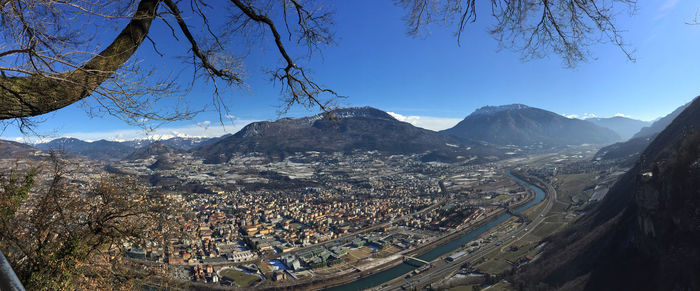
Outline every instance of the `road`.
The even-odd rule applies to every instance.
[[[538,179],[540,183],[546,186],[547,201],[545,207],[541,210],[533,221],[528,224],[524,224],[514,231],[502,237],[493,240],[473,253],[461,257],[452,262],[446,262],[442,257],[432,260],[433,268],[422,273],[411,277],[407,279],[403,278],[398,278],[391,281],[376,288],[376,290],[401,290],[405,288],[418,287],[423,286],[444,278],[459,268],[463,263],[477,260],[499,247],[504,248],[521,239],[532,231],[545,220],[545,215],[551,210],[557,195],[556,190],[550,185]],[[508,241],[503,245],[496,245],[496,241]]]

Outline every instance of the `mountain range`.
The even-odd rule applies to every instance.
[[[619,178],[604,198],[584,215],[569,224],[566,229],[548,238],[541,255],[516,273],[511,279],[517,289],[548,290],[700,290],[700,252],[697,247],[700,242],[700,97],[663,118],[642,129],[627,142],[619,143],[598,154],[608,155],[615,149],[628,148],[642,153],[620,155],[633,161],[632,168]],[[141,159],[156,157],[156,162],[149,166],[154,169],[170,169],[173,164],[172,158],[176,153],[188,150],[212,163],[226,162],[236,153],[260,152],[279,159],[290,153],[312,151],[334,152],[371,151],[415,155],[424,160],[458,161],[473,156],[503,156],[507,145],[529,146],[534,145],[552,147],[583,144],[604,144],[621,138],[614,131],[585,120],[570,119],[548,111],[519,104],[481,107],[452,128],[439,132],[418,128],[408,123],[397,120],[385,112],[369,107],[340,109],[310,117],[281,119],[276,121],[251,123],[234,135],[203,141],[178,143],[194,147],[178,149],[161,142],[152,142],[138,149],[123,143],[106,141],[86,142],[70,138],[58,139],[36,147],[40,149],[62,149],[70,153],[101,159]],[[0,140],[3,154],[26,154],[36,151],[31,146]]]
[[[700,290],[700,252],[697,247],[700,242],[700,98],[696,98],[663,130],[654,137],[631,169],[617,181],[599,205],[560,233],[551,238],[540,259],[526,266],[517,276],[517,284],[520,289],[546,290],[550,289],[567,290]]]
[[[588,118],[584,120],[594,123],[599,126],[610,129],[617,133],[621,138],[623,140],[627,140],[637,133],[643,128],[647,126],[651,125],[651,122],[643,121],[621,116],[616,116],[608,118]]]
[[[674,119],[682,113],[685,109],[689,107],[692,101],[686,104],[679,107],[672,112],[665,116],[657,120],[649,126],[643,128],[637,133],[632,137],[634,138],[654,136],[662,131],[673,122]]]
[[[163,140],[144,139],[125,141],[114,141],[100,140],[92,142],[83,141],[75,138],[58,138],[48,142],[35,144],[35,147],[42,150],[48,150],[61,151],[68,154],[76,155],[92,159],[103,160],[110,160],[133,159],[137,157],[144,157],[151,151],[163,150],[164,146],[172,150],[188,151],[201,146],[213,143],[231,135],[223,135],[225,136],[212,138],[200,137],[175,137]],[[149,146],[156,144],[153,148]],[[155,156],[159,153],[153,153]]]
[[[463,141],[484,141],[492,144],[525,146],[540,145],[546,147],[556,147],[570,145],[593,144],[608,144],[620,140],[620,136],[612,130],[584,120],[568,118],[549,111],[520,104],[498,106],[486,106],[475,111],[453,127],[442,132],[459,138]]]
[[[658,134],[671,124],[672,121],[684,110],[692,103],[688,103],[681,106],[669,114],[659,119],[647,127],[642,128],[630,139],[626,141],[617,143],[601,148],[594,157],[594,159],[608,160],[623,159],[628,165],[633,164],[637,157],[651,142]]]
[[[61,151],[67,154],[77,155],[93,159],[101,160],[118,159],[122,159],[134,150],[134,149],[127,145],[114,141],[100,140],[92,142],[88,142],[73,138],[58,138],[46,143],[39,143],[34,146],[37,148],[43,150]]]
[[[130,160],[145,159],[156,156],[155,157],[167,155],[171,155],[182,151],[184,150],[177,149],[167,145],[163,142],[157,141],[140,148],[135,149],[132,153],[128,155],[125,159]]]
[[[0,140],[0,158],[6,159],[10,158],[25,157],[30,155],[40,150],[27,144],[17,142],[4,140]]]
[[[217,142],[219,140],[227,137],[232,134],[226,134],[220,137],[174,137],[166,139],[140,139],[121,142],[124,144],[129,146],[133,148],[142,148],[147,146],[153,143],[161,143],[172,148],[182,150],[190,150],[198,147]]]
[[[281,158],[291,153],[311,151],[328,152],[349,152],[355,150],[375,150],[390,153],[419,154],[421,159],[453,162],[465,158],[502,158],[510,146],[535,146],[543,148],[585,144],[606,144],[620,139],[619,135],[610,129],[596,125],[591,121],[567,118],[552,112],[519,104],[499,106],[488,106],[478,109],[452,128],[439,132],[419,128],[396,119],[384,111],[369,107],[339,109],[309,117],[297,118],[285,118],[278,120],[251,123],[235,134],[214,138],[189,138],[177,137],[159,141],[150,139],[121,142],[101,140],[93,142],[87,142],[72,138],[61,138],[45,143],[36,144],[37,148],[45,150],[61,150],[67,153],[95,159],[132,159],[160,155],[147,152],[163,150],[163,146],[173,150],[190,151],[211,163],[224,162],[236,153],[260,152],[272,157]],[[628,119],[612,119],[608,122],[597,120],[607,124],[630,123]],[[155,143],[157,148],[148,148]]]
[[[286,118],[271,122],[257,122],[249,124],[237,133],[216,143],[198,148],[194,152],[203,157],[209,162],[215,163],[227,161],[233,153],[258,152],[279,158],[291,153],[311,151],[326,152],[351,152],[357,150],[369,151],[374,150],[390,153],[403,154],[422,154],[426,159],[444,160],[452,160],[478,153],[476,149],[470,151],[456,138],[433,131],[416,127],[408,123],[399,121],[385,112],[371,107],[339,109],[310,117],[298,118]]]

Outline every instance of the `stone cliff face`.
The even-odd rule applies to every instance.
[[[541,258],[519,272],[515,279],[516,285],[524,289],[613,290],[700,290],[700,100],[696,100],[652,141],[640,156],[635,166],[619,180],[596,208],[575,222],[566,230],[552,237]]]
[[[638,176],[634,198],[635,211],[637,224],[635,246],[643,253],[649,256],[657,256],[663,262],[670,259],[676,263],[686,262],[697,265],[700,252],[700,132],[696,131],[685,138],[671,151],[667,153],[667,159],[660,160],[649,164],[647,170]],[[677,256],[677,261],[671,258]]]

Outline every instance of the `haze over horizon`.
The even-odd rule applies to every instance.
[[[685,23],[692,20],[693,3],[670,0],[651,5],[640,5],[635,16],[618,15],[626,42],[634,52],[635,63],[628,61],[616,46],[609,44],[592,45],[590,60],[572,69],[564,68],[560,58],[554,56],[522,62],[519,52],[499,49],[497,43],[487,31],[490,20],[485,18],[470,25],[463,34],[461,46],[457,44],[452,28],[433,27],[428,35],[415,39],[406,35],[405,11],[391,3],[377,3],[370,1],[347,3],[335,3],[337,44],[323,51],[323,55],[308,62],[318,80],[348,98],[339,100],[339,106],[371,106],[388,112],[398,119],[420,127],[436,130],[449,128],[481,106],[520,103],[575,118],[623,116],[648,121],[661,117],[698,95],[700,88],[694,77],[700,74],[700,59],[695,56],[700,46],[700,30]],[[247,76],[250,88],[243,90],[229,90],[230,111],[222,113],[223,127],[219,123],[219,113],[211,109],[200,114],[192,120],[167,123],[150,132],[148,136],[216,136],[236,132],[250,122],[312,115],[319,112],[296,107],[283,116],[279,114],[279,88],[270,83],[263,70],[267,59],[274,53],[267,40],[259,49],[250,49]],[[109,116],[90,118],[79,104],[39,118],[43,122],[35,129],[48,138],[67,136],[88,140],[108,139],[121,140],[147,137],[146,132]],[[181,74],[183,80],[189,80],[191,72],[180,63],[156,56],[151,46],[143,46],[136,55],[148,63]],[[194,84],[187,97],[195,108],[208,103],[213,90],[210,84]],[[152,36],[160,45],[158,49],[168,51],[174,41],[163,24],[155,24]],[[7,127],[0,137],[4,139],[21,140],[38,139],[30,135],[27,139],[16,128]],[[172,45],[174,51],[183,45]]]
[[[144,139],[161,140],[177,137],[186,138],[200,138],[218,137],[228,134],[234,134],[239,131],[244,127],[254,122],[265,121],[273,121],[275,120],[244,120],[231,115],[227,115],[223,125],[217,121],[207,121],[199,122],[189,126],[177,127],[171,127],[165,126],[156,128],[146,133],[143,129],[133,128],[108,131],[65,132],[56,134],[36,137],[28,136],[16,137],[11,140],[20,142],[31,143],[37,143],[46,142],[58,138],[75,138],[90,142],[98,140],[123,141]],[[430,116],[404,115],[395,112],[387,111],[387,113],[397,120],[409,123],[414,126],[435,131],[451,128],[465,118],[434,117]],[[570,114],[559,114],[568,118],[585,120],[591,118],[608,118],[617,117],[634,118],[621,113],[606,117],[598,116],[594,114],[586,113],[582,115]],[[662,115],[652,120],[648,120],[649,123],[662,117]],[[465,113],[465,117],[473,112]],[[500,105],[484,105],[487,106],[502,106]]]

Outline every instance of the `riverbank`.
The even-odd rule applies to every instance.
[[[432,261],[445,255],[471,241],[477,236],[491,229],[511,216],[506,213],[505,209],[500,208],[491,212],[478,221],[468,226],[441,237],[437,240],[431,242],[418,248],[410,250],[406,254],[428,261]],[[335,286],[329,290],[358,290],[366,288],[370,288],[403,276],[418,267],[398,262],[397,266],[389,270],[384,270],[363,278],[352,278],[351,283],[333,284],[325,284]],[[529,196],[510,208],[516,208],[525,207],[534,202],[539,202],[534,200],[538,198],[535,192],[528,189]],[[380,283],[371,283],[372,279]],[[539,197],[541,201],[545,197]]]
[[[272,286],[266,287],[262,290],[291,290],[295,289],[314,290],[323,290],[341,286],[383,272],[399,265],[403,264],[403,256],[417,256],[425,254],[454,240],[454,239],[469,233],[495,219],[506,212],[500,208],[492,212],[477,222],[455,232],[449,234],[429,243],[399,254],[395,259],[371,268],[366,269],[360,272],[350,273],[337,273],[329,278],[320,278],[307,282],[294,281],[295,285],[285,286]],[[354,274],[354,276],[349,275]]]
[[[418,247],[400,253],[394,259],[364,270],[360,272],[343,272],[334,274],[330,277],[314,278],[306,282],[302,281],[292,281],[293,285],[261,286],[257,286],[263,290],[292,290],[296,289],[311,290],[322,290],[342,286],[368,277],[390,269],[399,265],[403,264],[403,256],[417,256],[425,254],[475,230],[505,214],[506,210],[499,208],[491,212],[478,221],[458,230],[454,231],[435,240]],[[522,205],[533,200],[535,195],[532,195],[518,205]],[[412,265],[411,268],[416,268]]]
[[[346,269],[332,274],[311,276],[297,280],[292,280],[284,282],[274,282],[266,280],[255,288],[262,290],[321,290],[325,289],[340,290],[355,290],[377,286],[413,271],[418,266],[403,264],[403,256],[419,257],[427,261],[432,261],[448,254],[474,239],[473,235],[477,236],[491,229],[510,217],[504,208],[491,208],[484,216],[472,223],[452,231],[418,247],[396,253],[385,258],[375,259],[374,263],[356,268],[350,267]],[[526,187],[528,194],[525,199],[508,208],[512,209],[521,207],[531,202],[537,198],[535,192]],[[357,286],[355,282],[370,278],[374,276],[379,284],[362,282]]]
[[[517,172],[515,173],[508,171],[507,173],[513,176],[539,188],[542,189],[548,188],[538,185],[544,182],[537,180],[538,184],[531,181],[537,179],[530,177]],[[531,194],[528,198],[510,208],[515,209],[522,207],[536,199],[536,195],[535,191],[526,187],[528,192]],[[488,223],[496,219],[506,211],[503,209],[499,209],[499,211],[493,216],[497,216],[484,221],[473,227],[470,227],[470,231],[474,231],[475,228],[477,228],[486,223]],[[407,275],[412,273],[413,270],[407,272],[402,275],[397,277],[382,284],[383,285],[395,283],[403,278]],[[549,194],[545,191],[543,191],[545,194],[544,198],[539,202],[528,207],[527,209],[531,209],[536,206],[545,201]],[[514,216],[512,216],[507,219],[490,228],[490,229],[494,229],[501,225],[514,218]],[[453,252],[449,252],[437,258],[442,258]],[[487,232],[483,232],[479,237],[483,236]],[[446,240],[451,240],[446,237],[443,238]]]
[[[332,288],[336,290],[357,290],[377,286],[396,278],[400,278],[407,273],[412,271],[418,267],[412,264],[403,264],[403,256],[418,257],[423,260],[430,261],[443,257],[484,233],[492,229],[510,217],[504,208],[487,207],[488,211],[484,213],[482,217],[472,223],[440,236],[433,240],[418,247],[395,253],[381,259],[377,258],[370,264],[365,264],[358,269],[352,266],[334,273],[322,275],[311,272],[311,275],[299,280],[287,280],[280,282],[265,280],[254,289],[265,290],[318,290]],[[523,207],[537,199],[537,194],[526,187],[528,195],[516,204],[508,207],[512,209]],[[355,283],[362,280],[366,282]]]
[[[441,238],[444,244],[431,243],[427,251],[423,253],[425,249],[416,249],[413,251],[422,253],[418,258],[427,261],[435,261],[435,259],[441,258],[491,230],[513,216],[500,209],[491,213],[488,217],[488,219],[484,219],[458,232]],[[391,269],[370,276],[366,278],[358,279],[351,283],[329,289],[338,291],[353,290],[360,290],[384,285],[397,278],[402,278],[406,275],[418,267],[407,264],[401,264]],[[512,206],[516,212],[520,212],[542,202],[547,196],[544,190],[531,184],[526,183],[522,184],[533,191],[535,195],[530,196],[519,203],[517,207]],[[510,175],[513,179],[524,181],[514,176]]]

